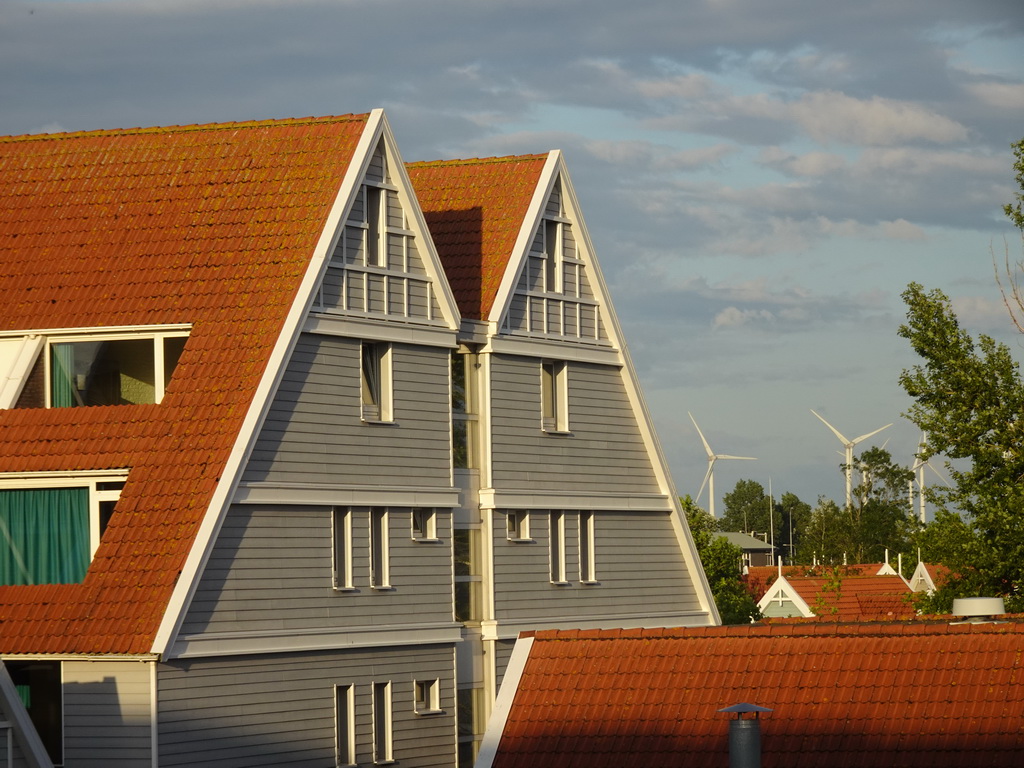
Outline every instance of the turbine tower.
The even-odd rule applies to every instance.
[[[849,440],[834,427],[815,411],[811,408],[811,412],[830,429],[843,444],[845,448],[846,507],[852,506],[852,473],[853,451],[854,446],[872,436],[891,426],[891,423],[884,426],[871,432],[858,437],[853,440]]]
[[[719,459],[734,460],[756,460],[756,457],[747,457],[719,454],[713,452],[691,413],[688,413],[701,439],[708,457],[708,468],[697,496],[694,502],[698,502],[706,484],[708,485],[709,491],[709,511],[712,517],[715,518],[715,504],[714,481],[713,470],[715,462]]]
[[[918,456],[911,470],[914,475],[909,481],[910,513],[912,518],[915,514],[914,505],[914,490],[915,478],[918,487],[919,501],[919,518],[921,523],[926,523],[926,517],[925,468],[930,469],[947,487],[951,487],[949,482],[935,468],[930,461],[920,458],[920,454],[924,452],[927,437],[926,433],[922,433]]]

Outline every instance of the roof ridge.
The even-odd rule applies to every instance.
[[[26,142],[58,139],[62,140],[104,136],[122,136],[156,134],[172,134],[205,131],[230,130],[242,128],[251,128],[289,125],[294,126],[362,121],[368,118],[369,113],[320,116],[310,116],[295,118],[273,118],[243,121],[218,122],[163,126],[156,126],[110,129],[99,129],[50,133],[26,134],[7,136],[0,136],[0,143]]]
[[[547,157],[549,153],[501,156],[496,156],[480,158],[460,158],[406,162],[407,167],[437,167],[494,164],[509,163],[543,159]]]

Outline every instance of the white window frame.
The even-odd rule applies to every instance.
[[[592,511],[580,511],[579,516],[579,557],[580,581],[584,584],[597,584],[595,542],[595,525],[596,513]]]
[[[425,680],[419,679],[413,681],[414,712],[419,715],[434,715],[443,713],[440,707],[440,689],[439,678]]]
[[[359,362],[361,419],[367,423],[393,423],[393,351],[391,343],[365,340],[360,343],[360,357]],[[375,370],[378,381],[374,383],[367,374],[369,366]],[[369,355],[374,356],[373,360],[366,360]]]
[[[560,293],[564,292],[563,267],[564,255],[563,222],[555,219],[545,219],[543,223],[545,256],[545,274],[544,287],[546,293]]]
[[[387,186],[368,183],[362,184],[363,192],[363,207],[365,231],[364,248],[364,266],[383,268],[387,267]]]
[[[385,764],[394,762],[393,739],[392,682],[372,682],[373,750],[373,764]]]
[[[388,508],[370,508],[369,513],[370,587],[376,590],[389,590],[393,588],[390,582],[390,558],[389,551],[390,547],[389,524],[390,514]]]
[[[152,339],[154,348],[154,403],[161,403],[166,391],[166,376],[163,348],[165,338],[189,338],[192,325],[176,324],[174,325],[107,328],[93,328],[27,331],[14,334],[0,334],[0,349],[11,347],[11,352],[3,357],[6,370],[0,371],[0,380],[15,382],[18,395],[42,354],[44,383],[44,407],[52,409],[52,346],[58,344]],[[2,391],[3,397],[0,407],[9,408],[16,404],[15,389],[8,389],[6,384]],[[16,346],[20,354],[13,353]]]
[[[336,744],[336,765],[340,768],[357,765],[356,756],[356,725],[354,685],[334,685]]]
[[[18,473],[0,474],[0,490],[24,490],[58,488],[89,488],[89,497],[90,558],[94,557],[102,535],[100,527],[100,502],[118,501],[128,476],[128,469],[68,473]],[[121,484],[122,488],[114,489],[98,489],[100,484]]]
[[[540,369],[541,379],[541,424],[543,431],[552,434],[569,434],[568,393],[568,364],[564,361],[542,360]]]
[[[552,584],[561,585],[568,585],[566,569],[565,512],[558,510],[552,510],[549,514],[549,550],[550,580]]]
[[[345,507],[333,507],[332,512],[332,538],[333,542],[332,553],[333,588],[338,591],[354,591],[353,570],[352,525],[353,512],[351,508]]]
[[[437,512],[436,508],[416,507],[411,509],[411,536],[414,541],[423,542],[437,542]]]
[[[529,512],[524,510],[510,511],[506,513],[506,537],[508,541],[515,542],[527,542],[532,541],[530,534],[530,525]]]

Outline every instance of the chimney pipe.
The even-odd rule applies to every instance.
[[[761,768],[761,737],[759,715],[763,712],[771,712],[771,709],[748,703],[740,703],[717,710],[721,712],[733,713],[737,716],[730,721],[729,736],[729,768]],[[753,713],[753,717],[745,718],[744,714]]]

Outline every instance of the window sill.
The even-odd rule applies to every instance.
[[[370,589],[376,592],[392,592],[396,591],[396,588],[390,585],[384,585],[380,586],[371,586]]]
[[[432,537],[412,537],[412,541],[419,543],[432,544],[438,544],[443,542],[440,538]]]
[[[333,591],[340,593],[355,593],[359,591],[356,587],[352,586],[334,586]]]
[[[553,586],[565,587],[571,586],[571,582],[565,581],[552,581],[549,583]]]
[[[570,430],[550,429],[542,428],[542,432],[549,435],[556,436],[570,436],[573,434]]]
[[[397,426],[398,422],[394,420],[388,420],[370,419],[362,418],[361,420],[363,424],[378,426]]]
[[[584,586],[598,586],[602,583],[597,580],[580,580],[580,584]]]
[[[446,710],[438,709],[428,709],[426,710],[415,710],[415,714],[418,716],[428,717],[444,715]]]
[[[536,540],[532,538],[507,538],[507,542],[515,544],[526,544],[535,543]]]

